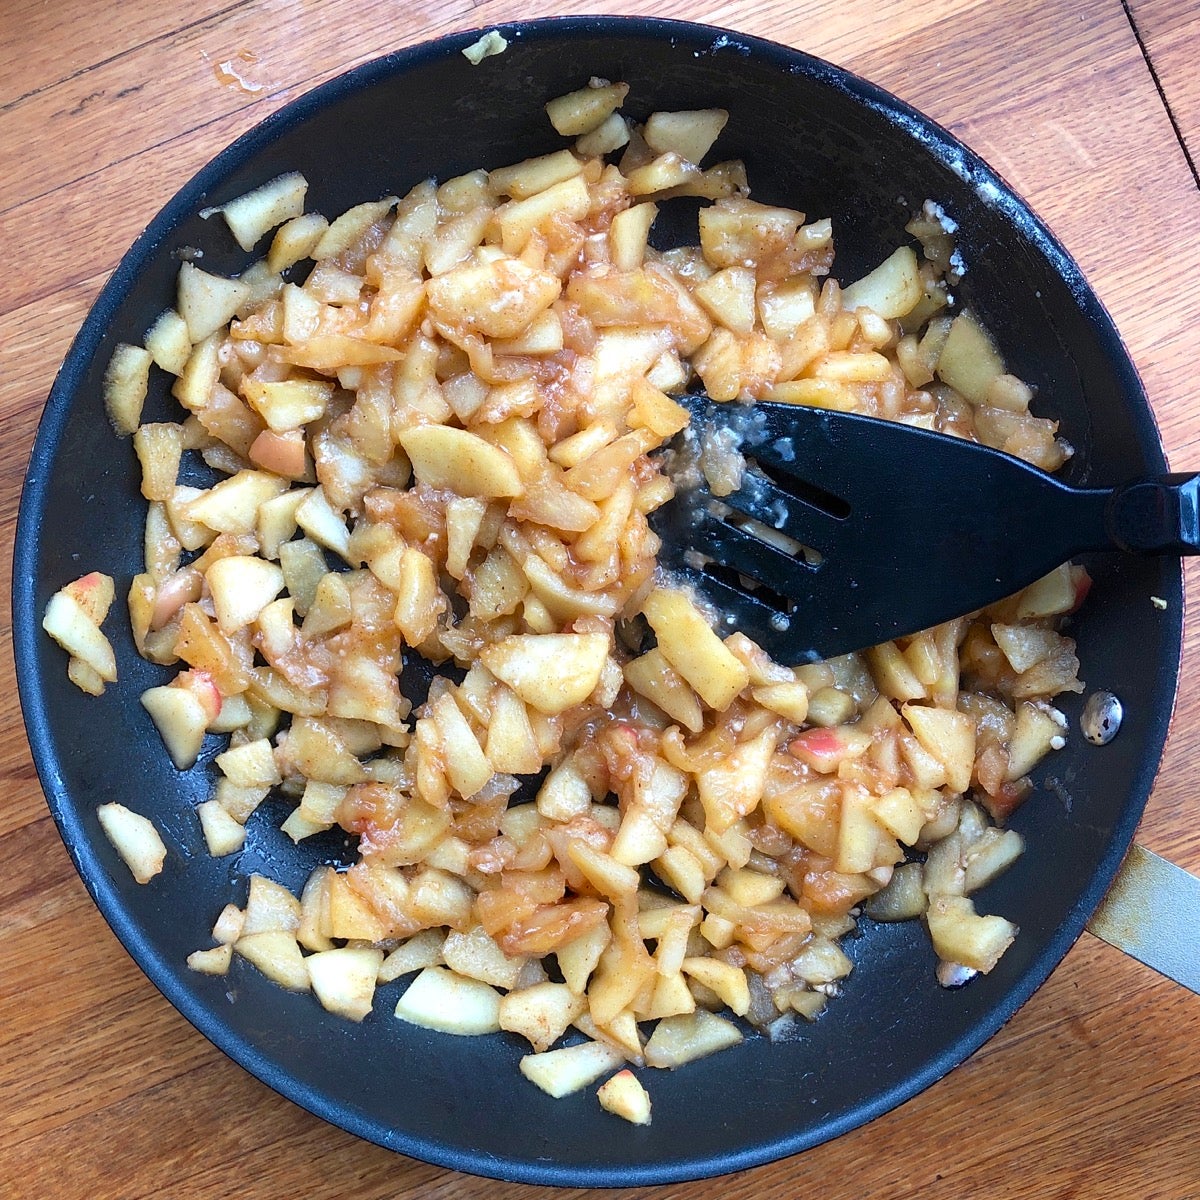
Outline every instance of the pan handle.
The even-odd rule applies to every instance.
[[[1200,879],[1135,842],[1126,857],[1113,884],[1086,927],[1091,933],[1200,995]]]
[[[1113,544],[1125,551],[1148,554],[1194,555],[1200,553],[1200,474],[1187,473],[1142,479],[1114,489],[1106,505],[1105,520],[1106,530]]]

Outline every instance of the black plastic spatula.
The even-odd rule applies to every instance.
[[[1180,474],[1137,480],[1113,488],[1077,490],[1012,456],[955,437],[868,417],[778,403],[718,404],[701,395],[679,398],[693,415],[675,466],[687,463],[701,446],[733,448],[747,460],[739,488],[728,495],[715,497],[698,469],[675,470],[678,493],[651,521],[663,541],[659,560],[713,606],[732,629],[744,631],[780,662],[802,663],[861,649],[975,611],[1017,591],[1080,552],[1099,550],[1178,555],[1200,553],[1200,475]]]

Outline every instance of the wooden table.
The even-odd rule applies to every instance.
[[[1077,257],[1122,330],[1151,394],[1171,456],[1180,465],[1200,463],[1200,414],[1194,365],[1200,351],[1200,199],[1194,162],[1200,151],[1200,83],[1192,65],[1200,4],[1165,0],[733,0],[720,4],[434,0],[290,0],[182,0],[98,5],[89,0],[4,0],[0,7],[0,337],[1,518],[11,536],[26,457],[53,374],[94,296],[125,248],[182,181],[231,139],[318,82],[385,51],[441,32],[551,12],[613,10],[708,20],[788,42],[857,70],[935,117],[989,159],[1047,220]],[[0,823],[0,1195],[15,1197],[384,1197],[553,1196],[551,1189],[501,1185],[422,1165],[357,1141],[284,1101],[225,1059],[165,1003],[117,945],[72,870],[39,791],[18,711],[10,653],[4,652],[0,757],[5,797]],[[874,1125],[794,1159],[719,1181],[656,1190],[663,1197],[921,1197],[1170,1198],[1200,1197],[1200,1000],[1086,935],[1032,1001],[968,1065]],[[1139,838],[1194,871],[1200,870],[1194,784],[1200,761],[1200,655],[1192,627],[1174,733]],[[7,631],[9,580],[0,589]]]

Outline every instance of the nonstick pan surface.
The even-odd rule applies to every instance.
[[[903,226],[925,197],[937,199],[960,224],[959,243],[969,268],[959,292],[993,330],[1015,373],[1038,384],[1042,412],[1057,417],[1076,451],[1064,478],[1096,486],[1166,469],[1148,403],[1112,324],[1063,248],[994,173],[944,131],[868,83],[802,53],[727,31],[670,21],[577,17],[500,27],[509,49],[472,67],[461,53],[477,32],[395,53],[339,78],[288,106],[226,150],[178,193],[126,255],[86,320],[53,387],[31,458],[18,527],[14,575],[14,638],[26,725],[48,802],[79,872],[118,937],[171,1003],[227,1054],[281,1093],[346,1130],[419,1159],[497,1178],[577,1187],[664,1183],[728,1172],[792,1154],[867,1122],[930,1085],[989,1038],[1047,977],[1082,930],[1126,852],[1156,771],[1173,702],[1181,636],[1182,588],[1177,561],[1089,560],[1096,584],[1073,629],[1088,684],[1118,690],[1127,703],[1122,737],[1100,749],[1074,733],[1011,822],[1027,839],[1026,855],[979,897],[980,908],[1013,918],[1022,932],[994,972],[957,991],[938,988],[928,936],[920,925],[864,925],[846,947],[856,968],[827,1014],[779,1045],[753,1035],[739,1048],[650,1079],[655,1113],[649,1128],[627,1127],[599,1109],[590,1090],[556,1102],[519,1077],[517,1037],[456,1038],[414,1028],[390,1016],[403,981],[379,989],[373,1013],[359,1026],[325,1013],[311,996],[286,993],[238,959],[223,980],[188,971],[186,954],[209,945],[212,922],[227,900],[243,902],[249,875],[264,872],[297,891],[316,862],[341,860],[350,847],[329,835],[294,846],[277,828],[288,806],[268,801],[252,818],[245,851],[229,859],[209,859],[191,808],[207,795],[208,772],[176,773],[136,697],[164,674],[137,657],[127,630],[110,620],[122,681],[97,700],[68,684],[62,654],[40,631],[40,615],[52,592],[87,569],[113,574],[121,596],[140,566],[143,509],[133,448],[113,437],[102,412],[101,376],[117,341],[139,342],[156,315],[172,304],[180,250],[202,251],[206,270],[235,273],[248,263],[221,225],[196,214],[288,170],[310,179],[309,207],[332,215],[359,201],[404,191],[423,178],[501,164],[559,147],[541,104],[597,75],[631,84],[629,113],[720,105],[731,113],[719,151],[745,159],[754,197],[834,218],[838,277],[850,281],[904,239]],[[116,799],[153,817],[171,851],[170,867],[145,888],[136,884],[99,829],[95,808]],[[170,411],[164,387],[147,413]],[[1063,705],[1077,729],[1078,702]]]

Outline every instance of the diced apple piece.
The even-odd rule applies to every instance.
[[[1018,703],[1016,725],[1008,747],[1008,760],[1007,781],[1012,782],[1027,774],[1048,752],[1065,744],[1067,725],[1066,718],[1055,708],[1028,701]]]
[[[746,667],[724,644],[686,594],[681,591],[661,587],[653,589],[644,603],[642,610],[658,638],[659,648],[669,663],[698,693],[709,706],[723,712],[749,682],[749,674]]]
[[[104,402],[109,419],[118,435],[130,435],[138,428],[148,387],[148,378],[153,356],[146,349],[120,342],[115,348],[104,375],[102,387]]]
[[[145,335],[144,344],[156,365],[175,376],[181,375],[191,354],[192,345],[186,323],[175,309],[166,309],[155,321]]]
[[[625,865],[609,855],[581,841],[572,841],[568,847],[568,855],[586,879],[601,895],[613,900],[636,894],[640,883],[640,876],[632,866]]]
[[[943,961],[960,964],[985,974],[991,971],[1015,937],[1018,927],[999,916],[983,916],[977,913],[972,900],[959,896],[939,896],[931,900],[926,916],[935,952]]]
[[[992,636],[1015,672],[1023,673],[1054,654],[1062,644],[1062,636],[1053,630],[1034,625],[994,623],[991,627]]]
[[[496,195],[523,198],[533,195],[555,184],[579,174],[582,169],[582,162],[568,150],[561,150],[549,154],[527,159],[509,166],[495,169],[490,172],[488,178],[489,189]]]
[[[494,771],[470,726],[451,694],[445,692],[432,704],[432,718],[437,728],[442,748],[446,774],[452,786],[464,797],[472,796],[490,780]]]
[[[915,252],[910,246],[901,246],[870,273],[844,289],[842,295],[842,305],[845,310],[852,312],[865,307],[886,320],[902,318],[914,309],[925,293]]]
[[[634,1124],[647,1125],[651,1123],[651,1104],[649,1094],[631,1070],[625,1068],[609,1079],[599,1088],[597,1095],[601,1105],[604,1109]]]
[[[1070,564],[1064,564],[1028,586],[1021,592],[1017,610],[1018,620],[1059,615],[1071,612],[1078,604],[1077,586]]]
[[[245,788],[272,787],[281,783],[281,777],[270,742],[265,736],[231,748],[216,757],[215,761],[218,768],[234,785]],[[320,786],[310,781],[309,787]]]
[[[775,727],[769,726],[755,738],[739,744],[724,758],[696,772],[697,793],[705,812],[707,825],[719,834],[728,829],[740,818],[749,814],[758,806],[764,791],[769,763],[776,747],[777,735]]]
[[[307,966],[295,935],[282,930],[269,930],[244,935],[235,943],[234,950],[274,982],[292,991],[309,991],[310,981]]]
[[[156,725],[176,769],[187,770],[195,763],[200,751],[209,721],[207,712],[194,693],[187,689],[168,685],[148,688],[141,696],[141,702]]]
[[[561,290],[561,283],[557,276],[530,266],[519,259],[505,257],[486,263],[469,262],[428,281],[426,293],[430,310],[436,322],[495,338],[513,338],[523,333],[533,320],[557,298]],[[586,185],[576,176],[523,201],[512,201],[501,210],[498,220],[512,222],[514,214],[526,208],[533,210],[552,203],[561,189],[572,191],[578,186],[587,197]]]
[[[228,972],[232,957],[232,945],[223,944],[204,950],[196,951],[188,955],[186,961],[189,968],[200,973],[218,976],[225,976]]]
[[[184,506],[183,516],[189,521],[198,522],[219,533],[242,534],[254,532],[257,521],[258,511],[261,504],[285,491],[288,486],[287,481],[263,471],[243,470],[194,495]]]
[[[54,594],[48,604],[42,620],[42,628],[65,650],[91,667],[104,682],[115,682],[117,678],[115,654],[108,640],[78,601],[65,589]]]
[[[741,968],[717,959],[705,957],[688,957],[683,960],[682,970],[689,977],[713,991],[736,1015],[743,1016],[749,1011],[750,1001],[749,987],[745,971]]]
[[[630,123],[617,112],[613,112],[592,130],[577,139],[575,145],[576,152],[585,157],[601,157],[611,153],[627,145],[630,140]]]
[[[294,512],[298,526],[316,543],[348,560],[350,555],[350,533],[343,519],[333,508],[327,499],[323,486],[318,486],[308,493]],[[296,589],[289,588],[294,593]]]
[[[543,1091],[555,1098],[560,1098],[586,1087],[608,1071],[621,1066],[625,1061],[624,1056],[612,1047],[596,1041],[586,1041],[572,1046],[524,1056],[519,1065],[522,1074]]]
[[[209,853],[215,857],[224,856],[239,851],[244,844],[246,835],[245,827],[234,819],[216,799],[203,802],[198,806],[197,811]]]
[[[308,185],[304,176],[298,172],[290,172],[273,179],[223,205],[201,211],[201,215],[206,217],[217,212],[221,213],[241,248],[249,251],[266,232],[302,214]]]
[[[383,960],[378,973],[378,982],[382,984],[423,969],[443,963],[442,949],[445,938],[444,932],[438,928],[420,931],[395,949]]]
[[[993,381],[1004,373],[1004,363],[989,333],[970,312],[964,311],[954,318],[937,362],[936,372],[942,381],[975,404],[984,404]]]
[[[989,827],[965,852],[964,891],[969,894],[985,886],[1015,862],[1024,851],[1024,839],[1014,830],[1001,830]]]
[[[520,495],[524,488],[516,466],[507,452],[469,431],[441,425],[422,425],[406,430],[400,436],[400,442],[412,462],[414,474],[421,483],[434,488],[449,488],[461,495],[485,497],[510,497]]]
[[[544,1052],[555,1043],[586,1008],[585,998],[575,993],[566,985],[547,981],[522,989],[511,991],[500,1001],[499,1022],[502,1029],[519,1034],[529,1040],[535,1052]]]
[[[723,109],[708,109],[673,112],[656,112],[649,117],[643,129],[643,135],[648,146],[657,154],[674,152],[687,161],[698,165],[711,148],[728,121],[728,112]]]
[[[499,1031],[500,994],[488,984],[466,978],[444,967],[432,966],[424,969],[411,983],[396,1005],[395,1016],[418,1026],[456,1035],[471,1036]]]
[[[441,947],[441,957],[447,967],[463,977],[507,989],[515,988],[527,961],[523,956],[508,955],[480,926],[465,932],[454,930],[448,932]]]
[[[598,126],[620,107],[629,91],[629,85],[624,83],[589,86],[556,98],[546,104],[546,111],[555,130],[563,136],[574,137],[588,133]]]
[[[975,756],[976,729],[974,720],[967,714],[952,710],[914,704],[904,704],[902,712],[921,745],[946,768],[948,786],[955,792],[964,793],[970,785]]]
[[[243,555],[231,555],[218,560],[209,567],[206,577],[213,601],[219,628],[226,634],[231,634],[253,623],[265,607],[284,589],[284,574],[278,565],[255,556]]]
[[[198,343],[228,324],[250,295],[248,285],[239,279],[230,279],[212,275],[186,261],[181,266],[178,278],[177,308],[187,325],[189,337],[192,343]]]
[[[333,384],[325,380],[293,379],[278,381],[261,381],[248,377],[242,382],[242,392],[250,406],[262,417],[272,431],[279,433],[295,430],[323,416],[333,393]]]
[[[703,1009],[697,1009],[694,1013],[675,1016],[661,1020],[645,1047],[645,1060],[648,1066],[671,1069],[735,1045],[743,1041],[743,1035],[733,1023]]]
[[[599,962],[601,956],[611,940],[611,930],[607,922],[600,922],[582,934],[556,949],[556,958],[565,983],[572,992],[580,996],[585,992],[589,978]]]
[[[739,265],[720,269],[695,288],[695,296],[713,318],[735,333],[748,335],[754,328],[756,317],[756,278],[753,270]]]
[[[228,903],[222,910],[213,926],[212,933],[213,939],[222,944],[232,946],[243,933],[245,912],[234,904]]]
[[[147,818],[116,802],[109,802],[98,807],[97,816],[104,832],[139,884],[145,884],[161,871],[167,854],[166,848],[154,824]]]
[[[597,688],[608,656],[608,638],[598,633],[579,634],[537,634],[511,635],[484,648],[480,655],[482,664],[535,710],[552,717],[582,702]]]
[[[268,267],[272,272],[280,273],[304,258],[310,257],[328,228],[328,219],[317,213],[307,213],[289,220],[278,229],[273,239],[266,259]]]
[[[241,936],[273,931],[297,932],[301,918],[301,902],[279,883],[261,874],[253,874],[250,879],[247,902],[244,912]]]
[[[317,952],[307,956],[305,962],[314,994],[326,1010],[360,1022],[371,1010],[378,973],[384,957],[382,951],[374,948],[345,946]]]

